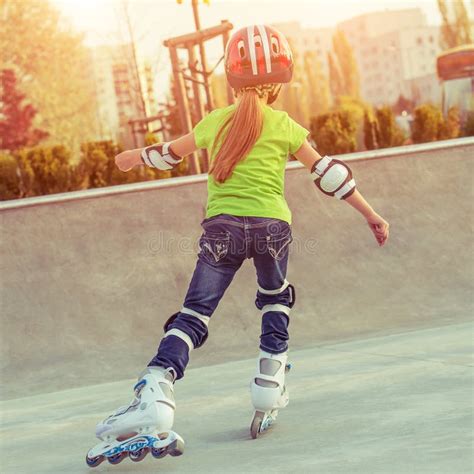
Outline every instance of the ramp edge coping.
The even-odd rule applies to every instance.
[[[34,206],[59,203],[122,194],[137,192],[204,182],[207,180],[207,173],[196,175],[179,177],[99,188],[33,197],[0,202],[0,212],[3,211]],[[401,156],[430,151],[474,145],[474,137],[465,137],[449,140],[375,150],[336,155],[333,156],[347,161],[358,161]],[[302,164],[296,161],[287,163],[286,171],[304,168]]]

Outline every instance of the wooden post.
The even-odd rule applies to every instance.
[[[203,110],[200,93],[200,88],[198,82],[194,82],[199,80],[197,75],[193,68],[195,64],[195,52],[193,44],[188,44],[188,53],[190,66],[191,77],[195,80],[192,82],[195,116],[195,121],[193,124],[193,126],[203,118]],[[208,170],[208,154],[206,149],[201,150],[202,163],[204,166],[204,170]]]
[[[201,60],[201,64],[203,72],[203,77],[206,96],[208,111],[210,112],[214,107],[207,74],[207,63],[205,50],[203,40],[199,40],[199,48]],[[200,31],[201,29],[198,8],[198,0],[192,0],[193,12],[196,30]]]
[[[227,91],[227,97],[229,106],[230,105],[234,103],[235,101],[233,90],[228,82],[229,81],[226,81],[227,85],[226,87]],[[229,40],[229,30],[225,30],[223,34],[223,42],[224,52],[225,54],[227,44]],[[221,24],[223,24],[227,22],[225,20],[221,20]]]
[[[201,101],[200,90],[198,82],[198,77],[194,69],[195,61],[196,61],[195,56],[194,45],[188,44],[187,48],[188,52],[190,67],[190,74],[194,81],[192,82],[193,92],[194,106],[196,121],[193,126],[202,119],[203,115],[203,110]]]
[[[178,105],[180,116],[183,134],[187,134],[191,132],[192,128],[189,113],[184,87],[183,81],[179,67],[179,61],[176,47],[169,45],[171,64],[172,62],[172,69],[176,87]],[[197,174],[201,173],[199,160],[195,153],[192,153],[189,157],[191,172],[193,174]]]

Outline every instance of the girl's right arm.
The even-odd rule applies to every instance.
[[[129,150],[127,150],[119,154],[115,158],[115,163],[120,170],[125,172],[130,170],[136,166],[138,166],[146,164],[142,158],[143,150],[148,147]],[[172,157],[179,159],[194,152],[197,148],[194,137],[194,133],[192,132],[170,142],[169,143],[169,148],[174,156]],[[153,162],[149,162],[149,166]]]
[[[355,191],[344,200],[364,216],[380,247],[385,244],[389,235],[389,224],[381,216],[377,214],[363,197],[359,191],[356,188]],[[303,144],[294,155],[303,165],[311,171],[313,168],[314,164],[322,158],[319,154],[310,144],[306,139]]]

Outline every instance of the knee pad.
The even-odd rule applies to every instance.
[[[186,342],[191,350],[196,349],[204,345],[208,338],[208,334],[207,325],[199,318],[187,313],[177,312],[167,319],[164,325],[165,337],[168,335],[174,335],[180,338]],[[179,321],[175,323],[176,319],[181,315],[184,318],[192,318],[199,319],[202,324],[196,322],[201,330],[199,335],[196,330],[192,335],[188,334],[190,328],[186,328],[186,322],[179,324]],[[206,326],[205,327],[205,333],[202,335],[202,325]],[[170,326],[174,325],[174,327]]]
[[[257,308],[261,310],[266,306],[268,306],[270,310],[281,311],[288,315],[290,309],[294,306],[296,299],[295,287],[285,280],[284,284],[280,288],[273,290],[267,290],[259,287],[255,304]]]
[[[286,352],[279,354],[271,354],[265,351],[261,351],[257,360],[257,368],[256,373],[251,383],[251,393],[252,403],[256,410],[263,411],[267,411],[278,408],[282,408],[288,404],[289,399],[288,392],[285,386],[285,376],[288,356]]]

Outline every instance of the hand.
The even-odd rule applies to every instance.
[[[126,172],[132,169],[133,167],[141,162],[139,155],[140,150],[131,150],[127,150],[115,156],[115,163],[121,171]],[[139,161],[137,161],[137,156],[138,158]],[[138,151],[138,155],[137,152]]]
[[[384,245],[388,239],[389,235],[389,226],[388,222],[383,219],[382,217],[375,213],[367,218],[367,222],[373,233],[380,247]]]

